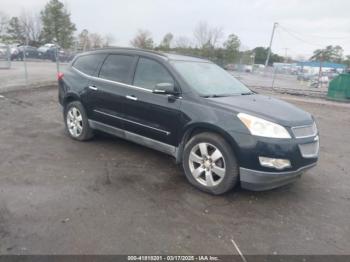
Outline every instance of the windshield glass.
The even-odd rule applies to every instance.
[[[244,94],[249,94],[252,92],[239,81],[236,79],[229,73],[215,64],[203,62],[174,61],[173,61],[171,63],[182,76],[189,85],[202,96],[226,96]]]

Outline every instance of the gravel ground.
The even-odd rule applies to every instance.
[[[304,174],[302,178],[292,185],[265,192],[251,192],[238,188],[227,195],[216,197],[203,193],[190,186],[172,158],[152,150],[125,141],[100,134],[91,142],[75,142],[65,135],[61,112],[57,102],[57,92],[55,87],[6,93],[0,99],[0,254],[165,254],[238,254],[231,240],[239,246],[243,254],[350,254],[350,168],[347,162],[350,154],[350,108],[346,105],[327,103],[310,102],[306,99],[292,99],[288,96],[283,97],[315,115],[320,131],[321,153],[319,165]]]

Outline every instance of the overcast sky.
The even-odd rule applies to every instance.
[[[127,46],[139,28],[151,31],[155,42],[159,42],[167,32],[172,32],[175,37],[182,36],[193,38],[193,29],[199,21],[206,21],[209,25],[222,27],[226,36],[231,33],[238,35],[245,49],[268,45],[273,23],[277,22],[281,25],[277,29],[272,48],[274,52],[284,56],[287,48],[287,54],[295,57],[302,55],[307,58],[311,55],[313,50],[330,44],[335,45],[341,45],[344,49],[346,54],[350,54],[350,0],[243,0],[239,1],[229,0],[136,0],[63,0],[72,14],[72,20],[80,31],[85,28],[92,32],[97,32],[103,35],[110,34],[115,38],[115,44],[121,46]],[[39,12],[48,0],[0,0],[0,10],[11,16],[19,15],[22,10],[33,12]]]

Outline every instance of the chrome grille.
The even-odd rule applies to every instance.
[[[301,153],[304,158],[311,158],[316,157],[318,156],[319,148],[319,141],[317,136],[317,140],[311,143],[301,144],[299,144],[299,148]]]
[[[296,138],[300,138],[311,137],[317,135],[317,129],[315,121],[312,125],[305,126],[293,127],[292,126],[292,131],[295,137]]]

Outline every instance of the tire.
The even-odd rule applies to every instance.
[[[67,104],[64,109],[64,119],[65,123],[66,131],[71,138],[77,140],[81,141],[85,141],[91,139],[93,136],[93,130],[89,125],[87,116],[84,108],[82,104],[78,101],[74,101]]]
[[[215,195],[220,195],[225,193],[232,189],[238,182],[239,172],[237,161],[231,146],[220,136],[214,133],[205,132],[194,136],[189,140],[185,146],[182,161],[183,168],[187,179],[195,187],[205,192]]]

